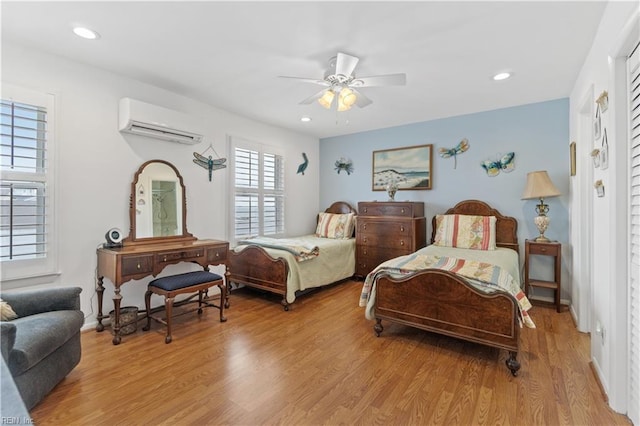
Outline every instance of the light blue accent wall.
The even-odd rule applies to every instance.
[[[387,200],[386,192],[372,191],[372,151],[433,143],[432,176],[432,190],[400,190],[396,195],[395,200],[424,201],[428,223],[427,242],[431,234],[431,218],[462,200],[475,199],[486,201],[505,215],[512,216],[518,220],[518,236],[523,254],[525,239],[537,236],[538,232],[533,222],[536,200],[521,200],[528,171],[547,170],[552,180],[563,195],[546,200],[550,207],[551,226],[545,235],[566,244],[569,240],[568,202],[570,172],[569,153],[569,99],[565,98],[555,100],[484,112],[341,136],[320,139],[320,206],[323,208],[338,200],[344,200],[356,206],[358,201]],[[490,178],[481,166],[482,160],[493,160],[510,151],[515,152],[515,170]],[[469,139],[470,149],[458,156],[456,169],[453,158],[444,159],[439,156],[439,148],[453,148],[464,138]],[[339,175],[334,169],[334,162],[342,157],[353,160],[354,172],[349,176],[343,170]],[[569,283],[565,276],[563,283]]]

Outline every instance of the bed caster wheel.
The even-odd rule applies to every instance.
[[[374,328],[374,332],[375,332],[377,337],[379,337],[384,328],[381,324],[381,320],[380,319],[376,319],[376,323],[373,328]]]
[[[148,331],[150,330],[150,326],[148,325],[144,325],[146,326],[143,326],[142,330],[144,331]]]
[[[284,311],[288,311],[287,312],[289,311],[289,307],[290,306],[286,305],[283,307]]]
[[[510,352],[510,356],[509,357],[505,362],[507,366],[511,372],[511,373],[515,378],[518,374],[518,370],[520,369],[520,362],[516,360],[517,353],[513,352]]]
[[[172,337],[169,335],[165,337],[165,343],[168,344],[172,342]]]
[[[199,308],[197,311],[198,315],[201,315],[203,312],[202,308]]]

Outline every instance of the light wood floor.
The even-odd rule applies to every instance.
[[[150,332],[142,332],[140,323],[136,333],[125,337],[119,346],[112,346],[109,331],[98,333],[89,330],[82,335],[83,354],[81,364],[31,413],[37,425],[135,425],[140,424],[249,425],[272,424],[299,425],[429,425],[433,424],[590,425],[630,425],[628,418],[610,411],[589,366],[589,336],[577,332],[568,312],[557,314],[553,308],[535,307],[531,313],[538,329],[522,329],[520,360],[523,366],[518,377],[512,377],[505,365],[506,352],[384,322],[385,332],[378,339],[357,304],[362,282],[349,281],[300,297],[287,313],[282,310],[276,297],[242,289],[233,292],[226,323],[218,323],[217,310],[208,308],[199,319],[195,312],[176,318],[172,344],[164,344],[164,330],[155,322]]]

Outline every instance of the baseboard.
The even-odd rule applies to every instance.
[[[605,386],[603,384],[600,378],[600,370],[597,366],[592,359],[589,363],[590,368],[595,378],[602,395],[604,400],[608,405],[609,401]]]

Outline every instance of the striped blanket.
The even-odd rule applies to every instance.
[[[249,239],[240,241],[237,243],[240,245],[256,245],[262,247],[283,250],[289,252],[295,257],[296,261],[301,262],[315,258],[319,255],[319,247],[310,245],[294,239],[278,239],[266,237],[254,237]]]
[[[397,278],[418,271],[431,268],[444,270],[455,273],[464,277],[475,287],[488,293],[502,290],[512,295],[518,303],[521,322],[531,329],[536,327],[528,313],[531,304],[512,276],[501,267],[484,262],[440,256],[427,255],[414,253],[409,255],[393,259],[380,265],[366,277],[361,294],[359,305],[364,308],[370,299],[376,279],[380,276],[385,275]]]

